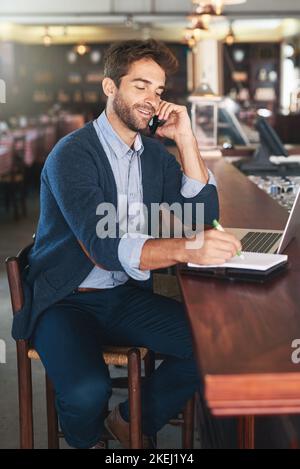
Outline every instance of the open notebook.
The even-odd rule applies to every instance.
[[[225,268],[236,269],[243,269],[261,271],[265,271],[280,264],[287,262],[288,256],[281,254],[271,254],[248,252],[243,252],[244,259],[242,259],[238,256],[236,256],[222,264],[216,265],[201,265],[190,263],[188,263],[188,267],[200,269],[207,269],[219,267],[223,269]]]

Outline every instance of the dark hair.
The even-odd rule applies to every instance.
[[[152,39],[143,41],[141,40],[129,40],[116,43],[109,47],[105,55],[104,68],[104,76],[112,79],[118,88],[120,84],[121,78],[127,74],[131,64],[139,60],[146,58],[152,59],[154,61],[164,70],[167,77],[176,71],[178,67],[178,62],[175,56],[167,46],[161,42]]]

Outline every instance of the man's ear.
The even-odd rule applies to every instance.
[[[114,96],[116,90],[116,86],[114,82],[111,78],[105,77],[102,81],[102,86],[104,94],[108,97]]]

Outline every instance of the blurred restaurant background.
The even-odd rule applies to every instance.
[[[241,160],[249,159],[251,165],[243,169],[249,178],[289,210],[300,182],[300,0],[118,0],[71,0],[44,2],[33,0],[1,0],[0,5],[0,251],[1,339],[5,339],[7,356],[5,367],[1,365],[0,430],[0,447],[18,447],[18,420],[15,345],[10,336],[11,308],[4,261],[7,256],[14,255],[32,239],[39,215],[39,177],[48,154],[59,139],[98,116],[105,107],[105,98],[101,87],[104,54],[109,46],[117,40],[154,38],[166,42],[179,60],[179,71],[169,79],[165,100],[188,106],[199,147],[206,158],[225,158],[243,170]],[[258,431],[257,446],[289,447],[298,435],[299,423],[296,418],[268,418]],[[46,447],[46,435],[38,429],[45,426],[43,369],[37,362],[34,366],[37,447]],[[156,291],[180,299],[175,277],[157,274],[155,281]],[[178,428],[164,431],[162,447],[178,447]],[[271,161],[275,157],[279,160],[291,158],[292,165],[282,171],[270,169]],[[174,151],[172,141],[164,141],[170,151]],[[208,444],[197,439],[198,448]]]
[[[101,86],[104,54],[109,45],[118,40],[137,38],[144,39],[153,38],[165,41],[179,59],[180,69],[169,81],[165,99],[190,106],[194,128],[201,149],[217,148],[225,155],[252,155],[261,140],[255,125],[258,115],[267,120],[292,154],[297,152],[294,146],[300,145],[299,123],[300,116],[300,6],[296,0],[267,0],[263,2],[256,0],[163,0],[126,1],[118,0],[86,1],[61,2],[53,1],[49,4],[32,0],[26,2],[1,0],[0,11],[0,182],[1,189],[0,222],[25,215],[30,205],[30,196],[37,194],[40,172],[46,157],[58,139],[100,114],[106,104]]]

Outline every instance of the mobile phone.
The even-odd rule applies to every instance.
[[[150,121],[148,125],[149,127],[150,135],[153,137],[158,127],[163,125],[166,121],[164,120],[160,120],[157,115],[154,115]]]

